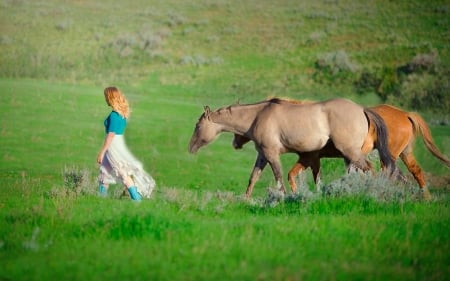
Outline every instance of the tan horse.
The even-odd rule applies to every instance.
[[[379,114],[384,121],[389,131],[388,140],[389,151],[395,161],[400,157],[409,171],[414,177],[423,192],[425,198],[429,199],[430,195],[428,191],[423,173],[413,154],[413,144],[417,136],[421,135],[425,145],[431,153],[448,167],[450,167],[450,162],[439,150],[434,143],[433,139],[428,126],[421,116],[416,113],[410,112],[406,112],[393,106],[385,104],[370,108]],[[301,172],[309,167],[311,168],[316,185],[319,181],[320,165],[320,158],[327,158],[342,157],[342,154],[336,149],[332,143],[328,143],[319,153],[300,153],[299,158],[297,162],[288,173],[288,178],[292,191],[295,192],[297,188],[295,181],[295,177]],[[375,129],[371,124],[366,139],[362,148],[363,153],[367,154],[375,148],[376,134]],[[251,140],[244,136],[235,134],[233,141],[233,145],[236,149],[240,149],[246,143]]]
[[[277,185],[281,191],[285,192],[281,171],[280,154],[289,152],[298,153],[308,152],[315,153],[323,148],[331,141],[339,152],[354,166],[365,171],[371,169],[371,165],[361,150],[369,129],[369,120],[373,123],[377,134],[376,145],[380,153],[380,157],[387,168],[391,172],[395,165],[387,149],[387,129],[383,121],[377,114],[346,99],[336,99],[308,104],[296,104],[278,99],[274,99],[253,104],[231,106],[212,111],[206,105],[204,113],[199,118],[189,144],[189,151],[194,154],[200,148],[210,143],[222,132],[230,132],[247,137],[255,143],[258,154],[245,194],[250,197],[254,186],[265,166],[269,163],[272,169]]]

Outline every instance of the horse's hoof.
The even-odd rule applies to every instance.
[[[429,191],[427,187],[425,187],[421,189],[421,192],[424,200],[426,201],[430,201],[432,197],[431,198],[431,193]]]

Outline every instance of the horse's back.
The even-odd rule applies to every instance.
[[[350,100],[342,98],[334,98],[336,99],[331,99],[326,101],[320,102],[317,104],[321,104],[324,109],[325,110],[330,114],[331,114],[339,116],[343,115],[344,116],[350,116],[356,114],[364,114],[364,109],[361,105],[357,104]]]
[[[350,100],[338,98],[321,102],[305,104],[296,104],[285,102],[271,104],[260,113],[258,117],[258,123],[255,129],[255,135],[261,139],[269,139],[273,140],[279,137],[282,144],[291,149],[299,151],[308,151],[322,149],[330,138],[334,143],[336,147],[341,150],[352,148],[361,148],[363,142],[368,130],[368,123],[364,113],[364,108]]]
[[[263,110],[258,114],[257,119],[253,127],[253,135],[256,142],[277,144],[281,151],[311,151],[320,149],[328,140],[329,130],[326,114],[321,110],[321,106],[316,103],[306,104],[297,104],[282,100],[277,100],[271,103]]]

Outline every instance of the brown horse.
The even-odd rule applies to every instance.
[[[380,153],[380,158],[391,173],[395,165],[387,149],[387,129],[383,121],[377,114],[346,99],[336,99],[308,104],[296,104],[278,99],[273,99],[253,104],[228,106],[212,112],[206,105],[204,113],[199,118],[189,144],[189,151],[194,154],[198,149],[214,140],[222,132],[230,132],[247,137],[255,143],[258,154],[245,194],[250,198],[254,185],[268,162],[272,169],[277,185],[281,191],[285,192],[282,176],[279,155],[286,152],[301,153],[307,152],[315,153],[323,148],[331,141],[336,149],[354,166],[365,171],[371,169],[371,165],[366,159],[361,150],[369,129],[369,120],[373,123],[377,136],[376,145]]]
[[[439,150],[434,143],[431,133],[426,123],[421,116],[416,113],[410,112],[406,112],[393,106],[385,104],[370,108],[379,114],[384,121],[389,131],[388,140],[389,150],[393,159],[397,160],[400,157],[421,188],[425,197],[430,198],[422,170],[418,164],[413,154],[413,144],[416,136],[421,135],[425,145],[431,153],[448,167],[450,167],[450,162]],[[311,168],[316,185],[320,179],[319,177],[320,169],[320,158],[327,158],[342,157],[342,154],[334,147],[333,143],[329,143],[317,153],[299,153],[299,158],[297,162],[288,173],[288,178],[292,191],[295,192],[297,188],[295,181],[295,177],[301,172],[309,167]],[[367,154],[374,149],[376,138],[375,128],[370,124],[369,131],[362,149],[363,153]],[[234,148],[239,149],[251,139],[235,133],[233,141]]]

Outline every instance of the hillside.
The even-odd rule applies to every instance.
[[[418,55],[435,53],[440,67],[446,73],[450,66],[449,37],[450,18],[446,1],[349,1],[344,0],[300,1],[204,1],[149,1],[137,0],[126,3],[115,1],[51,1],[3,1],[0,11],[0,77],[31,78],[75,83],[102,85],[112,84],[137,85],[150,82],[166,85],[179,85],[195,88],[195,95],[222,104],[222,98],[228,103],[237,99],[252,101],[256,98],[274,95],[323,98],[338,95],[351,97],[365,103],[377,103],[381,99],[369,89],[366,98],[356,94],[354,84],[365,71],[383,80],[391,79],[381,69],[394,69],[407,64]]]

